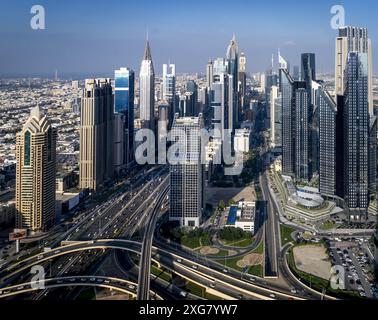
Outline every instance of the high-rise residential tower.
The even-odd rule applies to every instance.
[[[318,90],[319,123],[319,192],[328,197],[333,197],[337,195],[337,165],[339,157],[337,154],[336,143],[337,139],[337,105],[333,99],[327,91],[322,88]]]
[[[113,129],[113,121],[114,99],[112,91],[111,79],[89,79],[85,81],[85,87],[82,100],[81,113],[80,140],[80,187],[95,191],[104,182],[113,176],[114,171],[113,152],[114,148]]]
[[[203,199],[204,191],[203,166],[201,162],[201,130],[203,127],[203,121],[201,113],[198,117],[184,117],[180,118],[176,113],[174,120],[171,133],[175,140],[173,143],[179,143],[181,147],[176,156],[175,163],[170,163],[170,210],[169,219],[173,221],[178,221],[180,226],[195,227],[199,227],[202,222],[202,216],[204,201]]]
[[[33,232],[42,231],[48,231],[54,224],[56,219],[55,204],[56,153],[56,147],[57,131],[51,124],[38,106],[31,110],[31,115],[23,127],[22,131],[17,134],[16,143],[16,157],[17,161],[16,170],[16,226],[19,228],[24,228]]]
[[[140,81],[139,89],[140,91],[140,119],[142,120],[144,128],[148,128],[155,131],[155,77],[154,68],[152,60],[151,51],[148,39],[147,40],[144,53],[143,59],[141,64],[140,75],[139,81]]]
[[[345,143],[344,146],[344,176],[345,192],[344,199],[347,205],[351,210],[365,212],[368,207],[368,169],[369,103],[368,85],[369,80],[368,61],[368,53],[350,52],[348,55],[344,79],[344,104],[343,117],[344,127],[343,125]]]
[[[368,30],[365,28],[347,26],[339,29],[339,34],[336,40],[335,72],[335,87],[336,95],[343,95],[345,90],[345,78],[344,80],[348,58],[348,54],[351,52],[366,53],[367,57],[367,66],[366,64],[368,81],[368,95],[369,113],[373,115],[373,92],[372,88],[373,82],[372,47],[371,40],[368,36]]]

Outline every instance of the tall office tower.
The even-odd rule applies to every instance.
[[[196,108],[197,102],[195,98],[195,94],[192,92],[185,92],[184,94],[180,95],[179,100],[179,108],[178,112],[181,117],[185,117],[195,116],[197,112],[196,113]]]
[[[214,76],[214,81],[211,88],[212,94],[211,106],[213,110],[212,119],[212,128],[214,129],[216,138],[223,140],[225,139],[225,129],[230,129],[230,123],[231,121],[229,117],[229,82],[230,77],[224,73],[223,74]]]
[[[301,80],[306,82],[309,87],[310,87],[312,81],[316,81],[316,75],[315,58],[315,54],[313,53],[303,53],[301,56]]]
[[[333,197],[337,195],[337,165],[341,165],[338,163],[339,157],[337,154],[336,144],[337,140],[337,105],[327,91],[322,88],[318,90],[319,125],[319,187],[320,193],[326,196]]]
[[[313,93],[319,86],[316,81],[316,71],[315,54],[311,53],[303,53],[301,56],[301,80],[305,82],[308,91],[309,105],[308,115],[309,131],[309,175],[311,178],[313,173],[318,171],[318,144],[319,140],[318,135],[318,111],[316,107],[316,102],[313,98]],[[316,88],[312,88],[314,84]]]
[[[344,199],[347,205],[353,212],[359,213],[365,213],[368,206],[368,153],[369,109],[369,103],[368,84],[369,80],[368,61],[368,53],[349,52],[348,56],[344,79],[344,113],[343,117],[344,125],[344,137],[345,141],[344,148],[344,174],[345,192]]]
[[[310,133],[309,130],[309,124],[308,120],[309,102],[308,91],[305,82],[294,82],[295,105],[295,110],[294,114],[295,124],[294,136],[295,142],[295,177],[298,179],[307,181],[310,179],[309,162],[309,151],[310,153],[309,138]]]
[[[238,89],[240,97],[240,106],[243,110],[245,106],[246,86],[246,57],[243,51],[240,55],[239,59],[239,63],[238,82]]]
[[[80,140],[80,187],[96,191],[100,185],[108,179],[112,177],[114,172],[113,157],[114,140],[113,139],[113,121],[114,97],[112,92],[111,79],[87,79],[85,82],[85,88],[82,100],[81,113]]]
[[[299,81],[300,79],[300,71],[299,66],[295,65],[293,67],[293,80],[295,81]]]
[[[286,69],[280,68],[280,89],[282,97],[282,144],[283,148],[282,169],[283,174],[293,176],[295,171],[294,166],[293,152],[294,148],[293,127],[294,120],[292,116],[293,114],[292,110],[293,90],[293,85],[294,81],[289,73]]]
[[[346,71],[348,56],[349,52],[367,53],[367,62],[368,86],[368,94],[369,114],[373,114],[374,105],[373,104],[373,92],[372,87],[373,83],[372,50],[371,40],[368,36],[368,30],[365,28],[347,26],[339,29],[339,35],[336,39],[335,74],[335,87],[336,95],[344,95],[345,87],[345,80],[344,78]]]
[[[239,69],[239,49],[236,40],[235,33],[227,49],[227,56],[226,54],[227,62],[227,72],[230,78],[229,81],[229,87],[230,91],[229,98],[229,105],[230,109],[229,110],[232,121],[232,126],[229,128],[233,131],[239,127],[239,120],[241,117],[239,105],[240,104],[239,97],[238,87],[239,79],[238,81]]]
[[[280,68],[280,87],[282,102],[282,142],[283,164],[283,174],[291,176],[295,178],[307,181],[310,179],[309,162],[309,125],[308,120],[309,98],[306,83],[302,81],[294,81],[287,69]]]
[[[16,143],[16,157],[17,161],[16,172],[16,226],[19,228],[24,228],[33,232],[40,231],[47,231],[54,225],[56,217],[55,206],[55,189],[56,167],[56,148],[57,132],[37,105],[32,111],[29,118],[23,127],[22,131],[17,134]]]
[[[213,80],[213,61],[211,60],[210,59],[206,67],[206,84],[207,88],[210,88],[212,84]]]
[[[168,119],[169,125],[170,127],[173,121],[174,115],[177,112],[176,107],[176,79],[175,64],[169,64],[169,66],[167,64],[163,64],[163,69],[162,92],[162,100],[163,100],[167,101],[169,105],[168,112]],[[171,69],[169,70],[168,71],[168,66]]]
[[[278,86],[271,86],[270,103],[270,110],[271,114],[270,117],[271,125],[270,123],[271,131],[271,148],[282,148],[282,96]]]
[[[147,40],[144,53],[143,59],[141,64],[140,75],[140,83],[139,87],[140,93],[140,119],[142,120],[144,128],[148,128],[155,131],[155,76],[150,47],[148,39]]]
[[[216,76],[220,76],[222,74],[227,73],[227,65],[228,65],[225,59],[223,58],[218,58],[214,60],[213,65],[213,83]]]
[[[115,71],[114,105],[114,162],[115,170],[117,173],[133,160],[134,156],[134,88],[135,74],[133,70],[126,68],[122,68]]]
[[[198,104],[199,106],[198,99],[198,86],[194,80],[189,80],[188,82],[187,80],[185,87],[187,92],[192,94],[191,100],[192,99],[191,103],[194,104],[191,106],[191,110],[192,110],[190,114],[187,115],[192,116],[198,116],[199,112]]]
[[[227,55],[226,53],[227,61],[227,68],[228,74],[232,75],[233,77],[233,86],[236,90],[238,86],[238,76],[239,66],[238,68],[239,62],[239,49],[236,40],[235,33],[227,49]]]
[[[201,113],[198,117],[185,117],[181,118],[176,113],[172,128],[172,135],[175,139],[175,143],[181,144],[180,151],[176,159],[176,163],[170,165],[170,210],[169,219],[173,221],[178,221],[181,226],[195,227],[199,227],[202,221],[204,183],[203,170],[203,166],[201,162],[201,136],[200,132],[203,127],[203,121]]]
[[[206,87],[204,87],[199,90],[198,98],[199,108],[199,113],[201,113],[203,114],[208,111],[209,103],[209,95],[208,93],[210,88]]]

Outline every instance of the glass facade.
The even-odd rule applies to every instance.
[[[30,151],[31,135],[29,131],[27,131],[25,132],[24,143],[24,164],[25,166],[29,166],[30,164]]]
[[[114,114],[120,114],[124,116],[123,121],[124,121],[123,126],[124,130],[123,137],[124,149],[126,153],[125,158],[127,163],[133,160],[133,156],[134,142],[134,85],[135,75],[133,70],[126,68],[122,68],[115,71],[115,84],[114,107]]]

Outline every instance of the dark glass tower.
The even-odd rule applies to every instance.
[[[345,90],[344,95],[344,114],[343,118],[344,124],[344,137],[345,141],[344,148],[344,166],[345,200],[348,207],[354,212],[366,213],[368,206],[368,136],[369,132],[368,75],[368,58],[366,53],[349,52],[348,57],[344,81],[344,86]]]
[[[133,153],[134,147],[133,143],[134,139],[134,83],[135,75],[133,70],[127,68],[123,68],[115,71],[115,89],[114,100],[115,100],[114,109],[115,117],[122,116],[122,123],[116,121],[116,125],[122,126],[122,137],[120,140],[123,145],[123,165],[130,163],[133,159],[134,151]]]

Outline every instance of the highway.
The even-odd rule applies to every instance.
[[[178,273],[203,286],[208,286],[219,283],[222,287],[216,289],[223,293],[222,288],[228,288],[225,294],[229,295],[232,293],[233,298],[240,299],[240,295],[247,299],[302,299],[298,296],[289,294],[257,286],[252,282],[255,281],[241,276],[243,275],[234,276],[238,273],[224,269],[220,271],[217,264],[215,269],[211,264],[214,262],[208,260],[209,266],[203,265],[203,263],[193,261],[191,257],[185,257],[182,255],[174,253],[165,249],[152,247],[152,260],[177,273]],[[55,249],[46,253],[42,258],[34,257],[30,258],[26,265],[18,267],[17,272],[28,269],[35,265],[58,256],[82,251],[91,250],[118,249],[137,253],[141,253],[141,243],[136,241],[116,239],[109,239],[107,240],[86,241]]]
[[[134,230],[140,226],[142,218],[146,214],[145,210],[148,205],[153,202],[156,191],[161,183],[161,176],[165,175],[166,169],[162,169],[156,174],[156,168],[143,172],[135,179],[130,192],[123,194],[119,194],[117,198],[113,199],[108,207],[99,206],[94,212],[77,222],[75,227],[71,228],[70,232],[66,239],[75,240],[87,239],[87,232],[91,234],[91,238],[96,239],[106,236],[113,236],[117,233],[124,233],[128,230]],[[50,275],[61,276],[71,271],[83,271],[83,266],[89,264],[93,259],[86,253],[69,258],[65,257],[54,261],[53,265],[49,264],[45,266],[47,272],[50,271]],[[7,274],[11,269],[6,268],[0,274],[2,276]],[[7,283],[13,282],[14,279],[9,278],[12,273],[9,273]],[[15,265],[23,264],[25,260],[17,263]],[[97,223],[102,220],[106,223]],[[125,231],[121,229],[126,225]],[[27,278],[25,274],[22,279]],[[99,230],[97,225],[100,225]]]
[[[46,289],[49,289],[65,287],[102,287],[128,294],[135,298],[138,284],[122,279],[110,277],[92,276],[72,276],[70,277],[61,277],[49,279],[45,279],[43,284]],[[37,285],[40,283],[33,281],[10,286],[4,289],[0,289],[0,299],[2,299],[18,295],[32,292],[40,290]],[[151,292],[151,296],[158,300],[162,300],[162,298],[154,292]]]
[[[169,186],[168,183],[166,187],[161,194],[156,202],[156,204],[145,230],[142,246],[139,270],[138,283],[138,291],[137,300],[149,300],[150,285],[151,261],[151,256],[153,239],[155,232],[156,224],[159,217],[161,206],[169,190]],[[165,181],[169,181],[167,177]]]
[[[266,216],[264,237],[265,243],[264,250],[265,248],[265,257],[264,272],[265,278],[275,278],[279,277],[278,270],[278,256],[281,248],[280,239],[280,231],[279,224],[276,218],[276,212],[273,208],[272,203],[270,196],[269,191],[267,191],[267,183],[265,174],[260,177],[260,184],[264,200],[263,205],[263,209]]]

